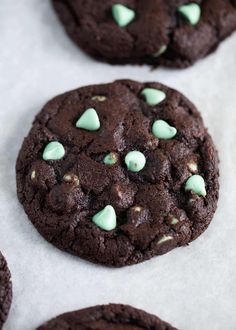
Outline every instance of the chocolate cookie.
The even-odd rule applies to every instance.
[[[218,157],[211,138],[204,127],[200,114],[192,104],[180,93],[158,83],[140,83],[123,79],[110,84],[84,87],[57,97],[48,103],[38,115],[28,136],[24,142],[18,157],[16,169],[18,197],[32,222],[41,234],[50,242],[59,248],[94,262],[115,266],[122,266],[136,263],[167,252],[176,247],[185,245],[199,236],[207,227],[212,219],[218,201]]]
[[[154,65],[160,65],[179,67],[186,67],[215,50],[219,43],[233,32],[236,28],[236,0],[197,0],[193,1],[179,0],[123,0],[119,1],[109,0],[98,1],[94,0],[52,0],[55,8],[68,33],[77,44],[92,56],[114,63],[148,63]]]
[[[9,269],[8,269],[6,261],[0,251],[0,329],[2,329],[3,325],[7,318],[7,317],[10,307],[12,299],[12,288],[11,277]]]
[[[57,317],[41,326],[36,330],[61,330],[65,329],[76,330],[88,330],[92,329],[101,330],[139,330],[143,329],[152,330],[178,330],[157,317],[149,314],[141,310],[136,309],[130,306],[115,304],[110,304],[108,305],[102,305],[64,314]]]

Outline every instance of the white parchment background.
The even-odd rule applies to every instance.
[[[162,69],[151,71],[147,66],[112,66],[94,61],[81,52],[67,37],[48,0],[0,0],[0,249],[7,258],[12,274],[14,289],[14,298],[10,314],[5,327],[6,330],[32,330],[48,319],[60,313],[93,305],[112,302],[129,304],[158,315],[182,330],[236,330],[236,128],[236,34],[225,41],[215,53],[191,68],[182,71]],[[221,161],[221,190],[218,210],[212,223],[206,233],[188,247],[177,249],[166,255],[149,261],[142,264],[121,269],[109,269],[94,265],[60,251],[49,244],[40,236],[28,220],[16,198],[14,169],[16,157],[24,136],[26,135],[36,114],[49,99],[58,94],[71,89],[88,84],[114,81],[118,78],[128,78],[144,81],[159,81],[178,89],[188,96],[199,108],[218,148]]]

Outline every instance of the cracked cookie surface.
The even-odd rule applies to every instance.
[[[126,305],[112,304],[104,305],[88,308],[78,311],[63,314],[46,323],[36,330],[45,330],[50,329],[61,330],[65,329],[78,330],[88,330],[92,329],[107,330],[105,329],[114,330],[176,330],[178,330],[155,316],[138,309]]]
[[[148,63],[154,65],[161,65],[177,67],[186,67],[215,50],[219,43],[236,30],[236,5],[235,0],[197,0],[193,2],[184,0],[123,0],[119,1],[109,0],[96,1],[92,0],[52,0],[55,8],[68,33],[77,44],[88,53],[96,58],[106,60],[113,63]],[[135,17],[124,26],[119,26],[112,14],[113,7],[117,3],[132,11]],[[200,15],[195,24],[192,19],[198,14],[191,7],[184,11],[185,15],[181,14],[181,7],[191,4],[199,7]],[[125,12],[120,12],[116,15],[121,20],[127,19]]]
[[[18,197],[30,219],[40,233],[50,242],[61,249],[96,263],[114,266],[123,266],[138,263],[187,244],[198,237],[208,226],[216,209],[218,197],[218,157],[212,140],[204,126],[201,116],[192,103],[180,93],[158,83],[140,83],[128,80],[121,80],[110,84],[87,86],[61,95],[50,101],[36,117],[29,135],[25,139],[19,154],[16,167]],[[93,109],[99,124],[94,131],[76,127],[78,119],[82,117],[86,109]],[[138,152],[138,157],[142,154],[142,167],[135,171],[128,167],[127,154],[136,157]],[[44,160],[46,150],[48,156],[58,158],[58,148],[47,149],[48,143],[57,141],[63,149],[60,159]],[[140,158],[135,158],[132,164],[136,166]],[[89,122],[91,127],[91,116]]]
[[[0,329],[2,329],[3,325],[7,318],[11,303],[12,299],[12,288],[11,277],[9,269],[8,269],[6,261],[0,251]]]

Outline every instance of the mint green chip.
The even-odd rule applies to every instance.
[[[112,6],[112,14],[114,19],[118,26],[123,27],[127,26],[130,23],[134,20],[135,16],[135,11],[121,4],[116,4]]]
[[[110,153],[104,157],[104,164],[108,165],[112,165],[116,164],[118,159],[117,154],[116,154],[112,152]]]
[[[51,160],[59,160],[64,157],[65,153],[65,150],[62,144],[56,141],[52,141],[54,142],[49,142],[46,146],[43,152],[43,154],[42,156],[44,161]]]
[[[100,228],[106,231],[110,231],[116,228],[117,223],[116,220],[116,214],[114,209],[111,205],[107,205],[106,207],[99,212],[93,216],[92,220],[94,224],[95,224]]]
[[[145,166],[146,162],[146,158],[145,158],[144,154],[138,151],[132,151],[128,153],[125,158],[125,162],[127,166],[128,169],[133,172],[138,172],[142,170]]]
[[[203,196],[204,197],[207,195],[205,186],[205,182],[202,176],[195,174],[197,175],[192,175],[187,181],[185,185],[185,190],[187,191],[191,191],[199,196]]]
[[[171,223],[172,225],[176,225],[179,221],[177,218],[173,217],[171,221]]]
[[[162,91],[157,89],[151,88],[145,88],[141,93],[141,94],[145,99],[146,103],[151,106],[155,106],[159,104],[166,99],[166,94]]]
[[[77,119],[76,126],[77,128],[81,128],[90,131],[95,131],[99,129],[100,127],[100,121],[97,113],[95,109],[94,108],[90,108],[86,110],[85,111],[78,120]]]
[[[195,26],[199,21],[201,16],[201,9],[199,5],[195,3],[188,3],[190,4],[183,5],[178,8],[178,11],[189,21],[191,25]]]
[[[162,120],[156,120],[153,125],[152,128],[152,132],[154,135],[156,137],[160,139],[171,139],[176,136],[177,132],[177,130],[176,128],[169,125],[166,121]]]

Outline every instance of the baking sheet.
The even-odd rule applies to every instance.
[[[236,33],[224,42],[216,52],[193,67],[182,71],[162,69],[152,71],[146,66],[113,66],[97,62],[83,54],[67,37],[48,0],[1,0],[0,13],[0,38],[1,42],[0,63],[0,248],[6,257],[12,273],[14,296],[12,307],[5,330],[30,330],[56,315],[68,311],[94,305],[112,302],[129,304],[160,316],[182,330],[236,330],[236,201],[236,147]],[[188,247],[177,249],[164,256],[155,258],[142,264],[121,269],[109,269],[89,263],[60,251],[49,244],[40,236],[28,220],[16,198],[14,166],[18,151],[35,115],[49,99],[58,94],[83,85],[113,81],[121,78],[128,78],[144,81],[159,81],[180,90],[194,102],[200,110],[219,151],[221,176],[220,181],[221,186],[219,206],[213,222],[205,233]]]

